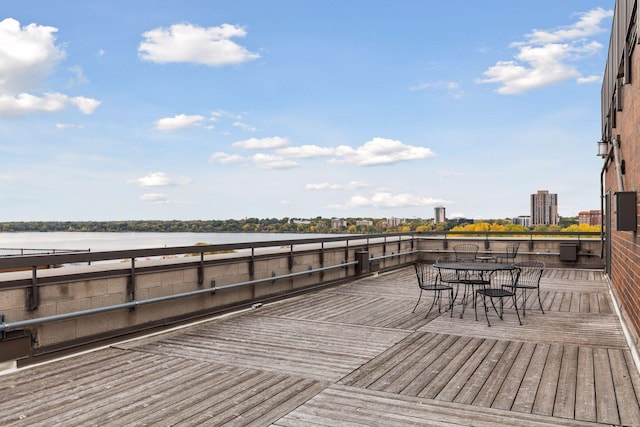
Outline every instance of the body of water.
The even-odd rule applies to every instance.
[[[133,232],[129,233],[101,232],[0,232],[0,248],[21,249],[62,249],[89,250],[93,252],[118,250],[151,248],[195,245],[196,243],[219,244],[301,239],[320,237],[336,237],[336,234],[307,234],[285,233],[179,233]]]

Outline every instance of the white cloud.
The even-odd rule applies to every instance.
[[[579,18],[578,22],[570,26],[560,28],[554,31],[536,30],[525,36],[526,42],[515,43],[514,45],[525,44],[539,44],[560,43],[569,40],[573,40],[582,39],[609,30],[601,27],[602,21],[613,16],[613,12],[599,7],[584,13],[578,14]]]
[[[215,152],[209,159],[210,162],[215,162],[217,161],[224,164],[235,163],[243,162],[247,159],[239,155],[228,154],[223,152]]]
[[[63,110],[69,105],[74,105],[86,114],[90,114],[101,104],[98,100],[82,97],[70,97],[61,93],[46,93],[40,96],[25,92],[41,89],[47,77],[53,73],[58,64],[66,58],[66,54],[63,49],[55,44],[55,34],[58,28],[39,25],[33,23],[22,27],[19,22],[11,17],[0,21],[0,114],[12,116],[41,112],[57,112]]]
[[[400,162],[434,157],[435,153],[431,150],[427,148],[406,145],[399,141],[377,137],[355,149],[348,146],[340,146],[335,149],[335,153],[339,157],[334,161],[352,163],[362,166],[370,166],[388,164],[392,164]]]
[[[132,180],[128,181],[129,183],[133,183],[138,185],[143,188],[152,187],[160,187],[172,185],[186,185],[191,183],[191,179],[187,177],[181,177],[176,180],[171,179],[163,172],[153,172],[145,176]]]
[[[131,181],[136,183],[142,187],[149,187],[164,186],[169,185],[170,181],[166,174],[162,172],[154,172],[133,181]]]
[[[69,86],[73,86],[79,84],[83,84],[88,83],[89,79],[85,76],[83,68],[79,66],[73,66],[68,69],[74,76],[74,77],[69,80],[68,85]]]
[[[253,132],[257,131],[258,129],[255,127],[249,124],[243,122],[237,121],[233,123],[232,122],[232,126],[240,128],[246,131]]]
[[[413,86],[409,87],[409,91],[417,91],[430,90],[443,91],[447,93],[450,97],[455,98],[462,98],[464,94],[463,90],[458,82],[448,81],[440,81],[436,82],[423,82]]]
[[[70,124],[58,123],[55,125],[56,129],[65,129],[78,128],[82,128],[82,126],[73,124]]]
[[[364,181],[351,181],[350,183],[346,184],[317,183],[306,184],[304,187],[305,190],[351,190],[359,188],[367,187],[369,185]]]
[[[297,163],[286,159],[280,156],[259,153],[253,156],[252,159],[256,166],[263,169],[290,169],[299,165]]]
[[[299,158],[306,158],[326,156],[332,156],[336,154],[336,149],[328,147],[322,147],[315,145],[302,145],[304,146],[289,147],[277,150],[278,154],[288,157]]]
[[[514,61],[500,61],[485,71],[483,79],[478,79],[477,83],[495,83],[500,85],[498,92],[504,94],[520,94],[530,90],[551,85],[569,79],[574,79],[580,83],[595,81],[591,77],[584,78],[572,62],[594,54],[602,49],[602,45],[598,42],[587,40],[586,37],[608,30],[600,25],[614,13],[610,10],[598,8],[579,15],[580,19],[575,24],[552,31],[535,30],[531,33],[525,36],[526,41],[512,43],[511,46],[519,49]]]
[[[196,127],[202,124],[205,119],[202,115],[190,115],[180,114],[175,116],[160,119],[155,122],[156,129],[162,131],[174,131],[192,127]]]
[[[236,142],[232,144],[235,147],[247,150],[273,149],[285,146],[289,143],[288,139],[280,137],[270,137],[266,138],[252,138],[245,140]]]
[[[22,27],[19,22],[11,17],[0,21],[0,80],[0,92],[16,94],[22,91],[31,89],[42,82],[67,55],[61,47],[55,45],[55,35],[57,28],[32,24]]]
[[[140,196],[140,201],[145,201],[157,203],[167,203],[169,202],[168,198],[165,194],[159,193],[147,193]]]
[[[221,26],[204,28],[199,26],[186,23],[187,24],[175,24],[168,28],[156,28],[143,34],[144,41],[141,42],[138,48],[139,56],[144,60],[160,63],[181,62],[204,64],[211,66],[220,66],[232,64],[237,64],[257,59],[260,55],[250,52],[244,47],[230,40],[235,37],[245,37],[247,33],[243,28],[228,24],[222,24]]]
[[[68,102],[76,106],[82,113],[86,114],[90,114],[94,112],[97,107],[102,103],[94,99],[83,97],[74,97],[72,98],[68,98]]]
[[[364,207],[387,208],[421,207],[437,204],[448,203],[446,200],[427,197],[423,197],[412,195],[407,193],[399,194],[393,194],[389,192],[384,191],[380,192],[377,192],[369,197],[358,195],[353,196],[343,207],[347,209]]]
[[[88,98],[80,97],[71,98],[64,94],[60,93],[47,93],[42,96],[38,96],[26,93],[22,93],[17,95],[5,94],[0,94],[0,115],[15,116],[39,112],[46,112],[50,113],[64,110],[68,104],[76,105],[84,114],[90,114],[100,105],[99,101]]]

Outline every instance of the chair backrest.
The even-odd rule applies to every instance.
[[[452,269],[438,269],[439,274],[439,278],[441,282],[449,283],[450,282],[456,282],[460,279],[459,274],[456,270]],[[437,259],[436,264],[441,263],[453,263],[460,262],[460,260],[454,257],[442,257]]]
[[[424,261],[417,261],[413,263],[415,269],[419,287],[424,289],[426,288],[435,286],[438,282],[438,270],[434,268],[432,264]]]
[[[491,288],[497,289],[501,289],[505,287],[512,287],[518,282],[519,278],[520,270],[518,269],[512,269],[510,270],[499,270],[492,272],[489,280]]]
[[[501,258],[512,259],[512,260],[516,258],[519,248],[520,243],[510,243],[505,246],[505,251],[504,255],[501,256]]]
[[[520,272],[518,280],[518,285],[522,286],[533,287],[539,287],[541,277],[544,271],[545,267],[545,263],[540,261],[524,261],[514,264],[519,268]]]
[[[480,246],[473,244],[460,244],[453,247],[455,254],[456,259],[461,260],[475,260]]]

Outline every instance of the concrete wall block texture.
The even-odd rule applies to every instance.
[[[26,293],[24,289],[14,289],[10,290],[0,291],[0,313],[4,313],[9,310],[20,309],[24,310],[26,307]]]
[[[61,314],[74,312],[78,311],[87,310],[92,308],[91,298],[81,298],[79,299],[75,299],[57,302],[56,306],[57,314]]]

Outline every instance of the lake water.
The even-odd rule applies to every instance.
[[[0,248],[21,249],[67,249],[91,250],[92,252],[118,250],[181,246],[189,246],[200,242],[208,244],[219,244],[301,239],[320,237],[336,237],[336,234],[306,234],[284,233],[144,233],[137,232],[127,233],[83,232],[0,232]]]

